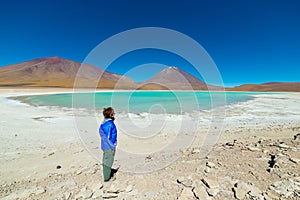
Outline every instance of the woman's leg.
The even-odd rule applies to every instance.
[[[111,177],[111,169],[114,159],[114,150],[113,152],[110,148],[109,150],[104,150],[103,153],[103,171],[104,181],[108,181]]]

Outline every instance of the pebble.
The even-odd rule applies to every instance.
[[[277,146],[280,148],[285,149],[291,148],[289,146],[283,143],[281,143]]]
[[[133,190],[133,186],[132,185],[128,185],[125,190],[126,193],[127,191],[127,193],[132,191]]]
[[[300,133],[299,133],[295,135],[294,136],[294,140],[300,140]]]
[[[228,142],[224,145],[228,146],[232,146],[230,147],[234,146],[237,141],[238,140],[233,140],[233,142]]]
[[[219,189],[217,188],[207,188],[206,190],[209,196],[215,196],[219,193]]]
[[[67,192],[65,193],[64,194],[64,199],[66,200],[70,199],[70,198],[72,194],[73,193]]]
[[[50,156],[51,156],[55,154],[56,153],[52,152],[47,155]]]
[[[204,170],[205,173],[210,173],[212,171],[210,167],[206,167]]]
[[[209,196],[205,188],[206,187],[201,186],[197,186],[199,187],[196,187],[192,190],[195,195],[198,199],[208,199],[209,197]]]
[[[194,194],[191,189],[187,188],[184,188],[180,194],[178,198],[178,200],[191,200],[195,198],[194,195]]]
[[[191,153],[192,152],[188,149],[185,149],[181,150],[182,154],[186,156],[190,155]]]
[[[80,170],[79,170],[75,173],[78,175],[79,175],[83,172]]]
[[[117,198],[118,196],[118,194],[114,193],[103,193],[102,198],[107,199],[113,198]]]
[[[216,166],[213,162],[207,161],[206,164],[207,167],[211,168],[215,168]]]
[[[192,187],[193,183],[193,179],[192,181],[190,177],[186,178],[185,177],[181,177],[177,179],[177,183],[179,183],[185,186],[186,187]]]
[[[207,186],[209,188],[215,188],[219,186],[219,184],[217,180],[212,178],[205,178],[201,179],[201,180],[205,186]]]
[[[251,191],[251,189],[249,185],[243,182],[238,182],[234,185],[233,189],[235,198],[238,199],[244,199],[247,193]]]
[[[253,152],[256,151],[261,151],[261,149],[256,147],[247,146],[247,148],[248,150]]]
[[[296,164],[298,164],[300,161],[299,159],[295,158],[289,158],[290,161]]]
[[[196,154],[200,153],[200,149],[198,148],[193,148],[192,153],[192,154]]]

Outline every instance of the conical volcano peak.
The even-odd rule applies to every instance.
[[[170,66],[170,67],[167,68],[169,69],[173,69],[177,70],[180,69],[174,66]]]

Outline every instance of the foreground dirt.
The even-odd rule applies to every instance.
[[[258,139],[252,142],[245,142],[233,141],[221,144],[217,144],[206,158],[202,159],[199,158],[199,149],[192,148],[182,151],[182,156],[174,163],[162,170],[147,174],[134,174],[118,171],[116,175],[116,180],[106,183],[102,183],[102,169],[101,165],[97,163],[65,173],[60,173],[59,166],[56,173],[49,173],[47,177],[40,179],[30,179],[26,181],[16,181],[12,183],[1,185],[0,196],[3,199],[182,199],[267,199],[300,199],[300,134],[296,134],[293,138],[285,139]]]

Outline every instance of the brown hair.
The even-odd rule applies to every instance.
[[[110,118],[114,120],[114,109],[111,107],[107,107],[109,108],[104,108],[103,111],[103,116],[106,118]]]

